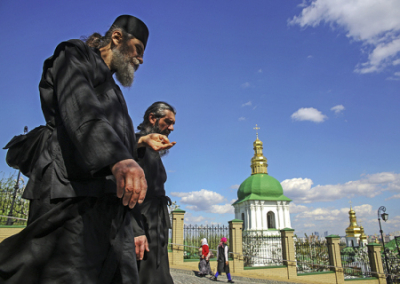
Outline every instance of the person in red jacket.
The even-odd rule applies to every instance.
[[[209,259],[211,255],[207,241],[206,237],[201,240],[202,241],[201,248],[201,253],[199,267],[199,275],[202,277],[208,274],[212,275],[212,273],[209,262]]]

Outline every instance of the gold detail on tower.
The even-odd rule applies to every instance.
[[[254,128],[257,132],[257,137],[253,144],[254,154],[253,158],[251,159],[251,163],[252,175],[255,174],[263,173],[268,174],[267,170],[268,164],[267,165],[267,160],[264,156],[262,151],[263,149],[263,144],[258,138],[258,130],[259,128],[256,123],[256,127]]]
[[[360,221],[360,232],[361,234],[360,239],[361,241],[366,240],[367,240],[367,236],[365,234],[364,229]]]
[[[349,217],[350,223],[349,227],[346,228],[346,237],[356,237],[356,238],[360,237],[361,233],[360,227],[357,224],[356,216],[355,212],[350,205]]]

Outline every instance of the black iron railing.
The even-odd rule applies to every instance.
[[[244,267],[271,266],[283,265],[282,252],[282,245],[280,233],[279,231],[253,231],[247,230],[243,232],[242,238],[243,244],[242,244],[244,260]]]
[[[386,253],[389,267],[386,266],[386,262],[382,261],[385,274],[391,279],[392,283],[400,283],[400,257],[399,253],[396,249],[392,249],[386,248]],[[383,261],[384,257],[383,250],[381,254],[382,259]]]
[[[216,250],[219,243],[222,237],[226,237],[229,244],[229,227],[217,225],[218,226],[200,225],[184,225],[184,243],[185,247],[184,252],[184,259],[199,259],[199,248],[201,245],[201,239],[205,238],[207,239],[210,250]],[[213,254],[216,255],[216,253]]]
[[[370,263],[368,252],[366,245],[361,247],[348,247],[341,250],[341,261],[344,273],[345,280],[346,279],[361,278],[372,277]]]
[[[296,241],[295,246],[297,266],[297,274],[305,273],[316,272],[330,271],[329,264],[329,258],[327,242],[325,241],[304,242]]]

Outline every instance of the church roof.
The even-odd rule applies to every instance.
[[[247,200],[254,200],[277,201],[290,201],[292,200],[283,195],[283,190],[280,182],[268,174],[267,166],[268,168],[267,160],[263,154],[263,143],[259,140],[257,132],[257,138],[253,144],[254,154],[253,158],[251,159],[251,163],[252,175],[242,182],[239,188],[237,193],[238,199],[233,205],[240,203]],[[259,129],[256,124],[256,130]]]
[[[282,187],[279,181],[267,174],[259,173],[261,174],[254,174],[247,178],[240,186],[237,193],[238,199],[234,204],[237,204],[247,200],[258,200],[281,201],[292,201],[288,197],[284,196]]]

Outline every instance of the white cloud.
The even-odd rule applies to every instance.
[[[345,107],[342,105],[337,105],[333,107],[329,110],[336,112],[334,113],[336,114],[340,114],[344,109],[345,111]]]
[[[400,198],[400,194],[396,194],[390,197],[385,199],[385,201],[387,201],[393,199],[399,199]]]
[[[222,214],[229,213],[234,214],[234,207],[230,204],[226,204],[222,205],[212,205],[209,210],[207,211],[211,213]]]
[[[250,87],[250,83],[248,82],[246,82],[241,85],[242,88],[246,88]]]
[[[235,185],[231,185],[230,188],[231,189],[239,189],[240,185],[238,184],[233,184]]]
[[[239,119],[239,121],[243,121],[247,119],[244,117],[239,117],[238,121]]]
[[[233,213],[233,207],[231,203],[227,203],[227,201],[225,197],[218,193],[204,189],[199,190],[201,191],[183,192],[172,192],[171,195],[172,196],[181,198],[180,203],[188,205],[185,208],[194,211],[203,211],[211,213],[223,214],[228,213]],[[223,202],[225,204],[219,204]]]
[[[289,204],[289,212],[294,214],[299,213],[305,212],[311,209],[309,209],[309,208],[303,205],[297,205],[293,202]]]
[[[171,194],[172,196],[181,197],[181,203],[188,204],[195,204],[204,203],[217,204],[225,200],[225,197],[224,197],[220,194],[216,192],[211,191],[204,189],[199,190],[201,191],[194,191],[185,193],[183,192],[172,192]]]
[[[311,108],[301,108],[292,114],[291,117],[293,120],[302,121],[312,121],[318,123],[323,122],[326,118],[327,120],[327,116],[322,114],[321,112],[314,108],[310,107]]]
[[[388,225],[391,225],[391,227],[398,230],[399,228],[400,230],[400,216],[396,216],[392,218],[388,218],[390,219],[386,222]]]
[[[331,208],[318,208],[311,210],[306,211],[299,213],[296,217],[297,223],[302,219],[307,220],[307,222],[314,221],[333,221],[341,223],[347,223],[348,218],[349,214],[349,206],[344,208],[337,209]],[[356,213],[356,218],[359,220],[364,219],[370,217],[374,215],[371,204],[363,204],[363,205],[352,207]]]
[[[262,73],[263,72],[261,68],[260,70],[259,68],[258,73]]]
[[[241,105],[243,106],[241,107],[250,106],[252,105],[252,103],[253,102],[249,101],[247,102]]]
[[[314,56],[310,55],[306,57],[309,59],[314,58],[312,57]]]
[[[193,214],[189,213],[185,213],[184,220],[185,224],[190,224],[203,222],[201,223],[208,223],[208,220],[210,220],[210,218],[206,218],[203,216],[193,216]]]
[[[390,77],[386,79],[388,80],[400,80],[400,72],[395,72],[393,75],[396,77]]]
[[[317,226],[316,225],[312,223],[306,223],[308,224],[304,224],[304,227],[309,228]]]
[[[305,5],[300,15],[294,17],[287,22],[291,25],[298,25],[302,27],[315,27],[324,22],[330,24],[332,29],[339,27],[344,29],[348,37],[355,41],[361,41],[367,50],[368,56],[367,61],[356,66],[355,71],[361,73],[368,73],[380,71],[389,65],[394,65],[399,64],[400,48],[400,1],[396,0],[387,0],[383,1],[375,0],[314,0]]]
[[[292,199],[297,203],[306,203],[337,200],[346,197],[350,198],[356,196],[364,196],[372,198],[380,194],[384,191],[400,192],[400,174],[398,174],[387,172],[383,172],[364,176],[360,180],[350,181],[343,184],[329,185],[319,185],[312,187],[313,181],[307,178],[299,178],[287,179],[281,182],[285,195]]]

